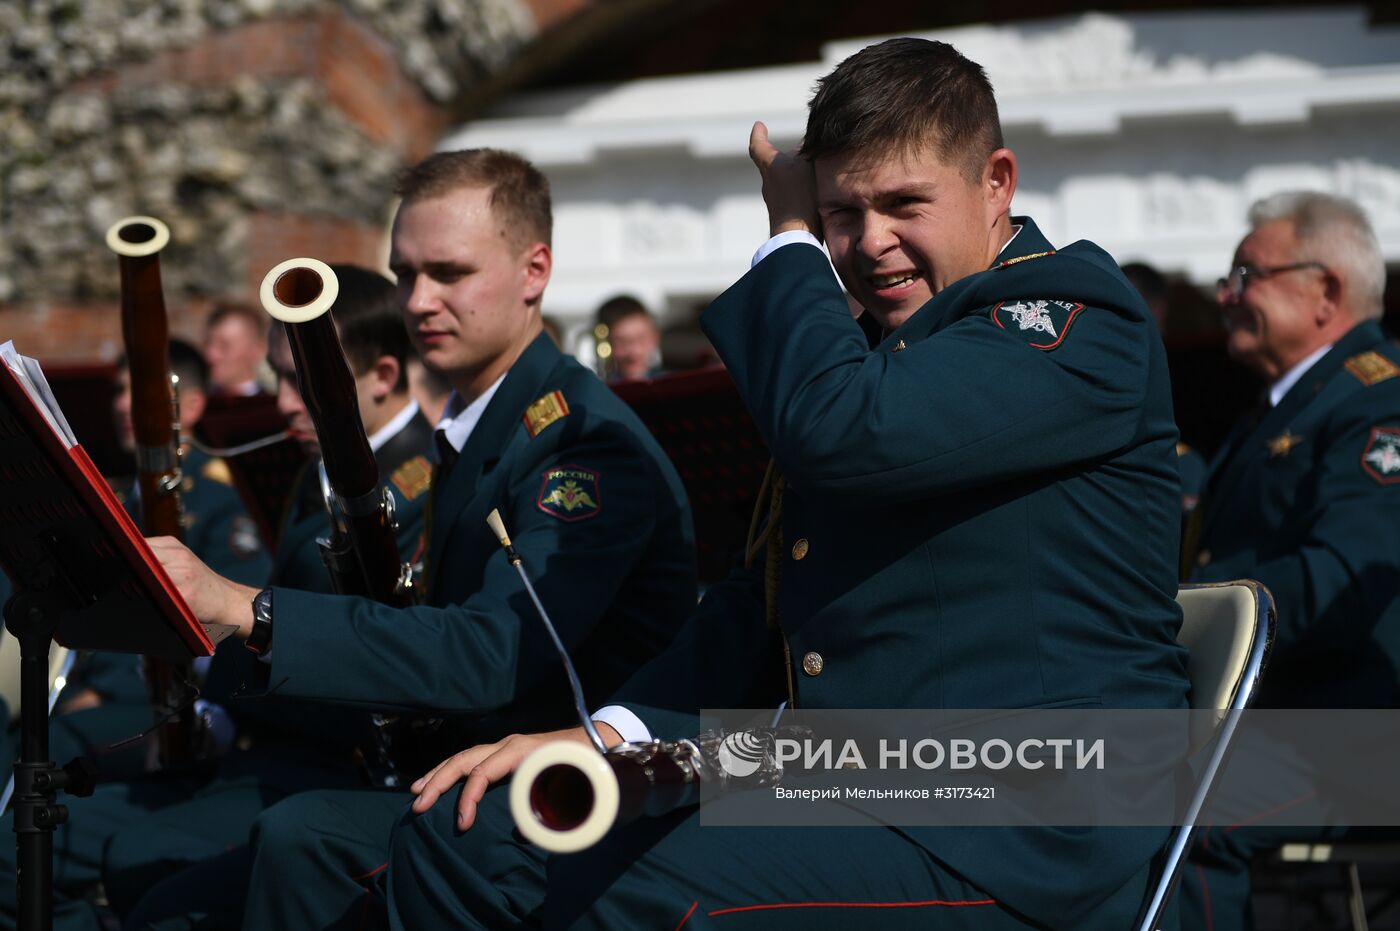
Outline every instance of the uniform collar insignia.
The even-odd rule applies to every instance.
[[[998,263],[996,269],[1004,268],[1018,264],[1023,262],[1048,256],[1055,254],[1055,250],[1048,250],[1014,257],[1004,260]]]
[[[1276,458],[1287,456],[1291,450],[1304,441],[1304,437],[1293,435],[1287,428],[1284,433],[1267,441],[1267,446],[1271,458]]]

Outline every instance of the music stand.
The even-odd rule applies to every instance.
[[[180,659],[212,654],[214,643],[232,629],[198,623],[81,446],[76,443],[52,400],[36,362],[16,376],[13,355],[0,364],[0,564],[16,589],[4,608],[6,629],[19,641],[21,656],[21,746],[15,769],[14,829],[17,835],[19,926],[24,931],[50,931],[52,926],[53,830],[67,820],[67,810],[55,800],[59,791],[90,794],[94,775],[79,761],[61,768],[48,758],[48,653],[51,640],[73,649],[109,650]]]

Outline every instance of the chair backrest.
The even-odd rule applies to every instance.
[[[1177,639],[1188,651],[1189,702],[1193,711],[1216,710],[1216,715],[1193,714],[1190,737],[1191,754],[1199,753],[1215,739],[1203,761],[1182,824],[1173,833],[1164,854],[1161,875],[1149,891],[1138,926],[1139,931],[1153,931],[1179,877],[1199,817],[1230,748],[1240,713],[1252,703],[1268,654],[1276,620],[1272,595],[1258,582],[1245,581],[1185,586],[1177,593],[1184,619]]]
[[[1190,739],[1191,753],[1196,753],[1216,735],[1219,724],[1233,706],[1238,691],[1249,683],[1244,680],[1251,651],[1260,624],[1258,587],[1239,582],[1219,585],[1183,587],[1176,596],[1184,615],[1177,641],[1188,650],[1189,703],[1193,711],[1216,710],[1216,716],[1193,715]]]

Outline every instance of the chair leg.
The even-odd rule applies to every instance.
[[[1354,861],[1346,864],[1348,879],[1348,903],[1353,931],[1369,931],[1364,897],[1361,886],[1358,866]]]

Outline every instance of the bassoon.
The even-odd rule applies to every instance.
[[[486,520],[518,574],[564,666],[577,713],[592,746],[573,741],[558,741],[543,745],[525,758],[512,777],[509,799],[513,819],[523,837],[552,853],[573,853],[593,846],[614,827],[645,816],[658,816],[699,800],[702,785],[715,792],[772,785],[782,780],[782,768],[775,751],[775,740],[783,733],[800,733],[799,729],[772,726],[731,733],[709,731],[691,739],[626,743],[608,749],[590,718],[577,673],[565,647],[525,571],[522,558],[513,545],[498,511],[493,510]]]
[[[392,494],[380,484],[379,471],[360,417],[355,382],[330,312],[338,294],[338,280],[328,265],[313,258],[294,258],[281,263],[265,275],[259,292],[264,310],[284,325],[297,375],[298,387],[319,439],[331,525],[331,536],[317,540],[334,587],[339,593],[362,595],[391,606],[409,606],[416,601],[410,566],[401,561],[396,537]]]
[[[170,241],[167,225],[152,217],[132,216],[111,225],[105,238],[109,248],[117,254],[121,281],[121,316],[132,396],[131,407],[142,528],[145,535],[183,537],[183,517],[179,493],[181,481],[177,380],[170,369],[168,325],[160,274],[159,253]],[[204,739],[192,698],[191,663],[145,657],[144,664],[147,683],[156,718],[156,756],[161,766],[191,761],[198,756]]]

